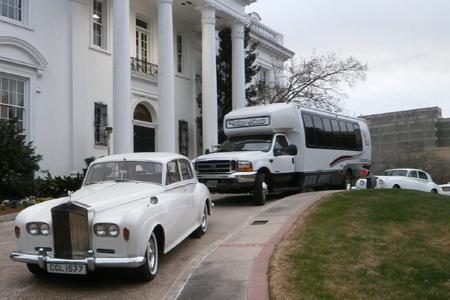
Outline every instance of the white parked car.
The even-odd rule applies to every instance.
[[[159,255],[169,251],[190,235],[199,237],[206,232],[211,211],[211,198],[207,187],[198,181],[187,158],[178,154],[162,153],[134,153],[104,157],[95,161],[90,165],[81,189],[66,197],[37,204],[22,211],[15,219],[15,233],[17,240],[17,250],[10,254],[11,260],[26,263],[30,271],[35,274],[53,273],[76,274],[85,274],[99,268],[134,268],[138,278],[147,281],[151,280],[157,275]]]
[[[450,196],[450,182],[446,183],[448,184],[439,185],[439,186],[441,189],[441,194],[445,195]]]
[[[434,183],[430,175],[426,172],[422,170],[418,169],[408,169],[392,169],[386,170],[382,176],[376,176],[376,183],[375,188],[388,188],[409,189],[427,192],[437,193],[440,191],[440,187]],[[358,179],[355,185],[357,189],[366,189],[366,179]]]

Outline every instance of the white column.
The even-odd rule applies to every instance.
[[[169,152],[176,152],[175,140],[176,136],[175,125],[175,96],[174,91],[175,87],[174,80],[174,50],[173,15],[172,10],[173,0],[158,0],[158,82],[159,104],[159,110],[158,147],[158,151]]]
[[[244,24],[239,21],[235,21],[232,25],[232,35],[231,33],[232,41],[232,105],[233,109],[241,107],[245,107],[247,102],[246,100],[245,93],[246,86],[245,81],[245,60],[244,37]]]
[[[207,149],[213,150],[213,146],[218,145],[218,130],[217,91],[216,59],[216,55],[215,10],[212,6],[204,6],[201,11],[202,31],[202,116],[203,152]]]
[[[131,152],[133,151],[133,131],[132,124],[131,101],[130,97],[131,93],[130,51],[130,9],[129,0],[114,0],[113,3],[113,153],[117,154]]]

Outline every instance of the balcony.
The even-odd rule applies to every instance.
[[[133,72],[137,75],[143,75],[149,79],[152,80],[156,81],[158,77],[158,65],[150,63],[146,61],[138,59],[134,57],[130,57],[130,67],[133,74]]]
[[[283,35],[275,31],[261,23],[257,22],[252,22],[250,26],[250,30],[255,34],[272,42],[278,44],[282,46],[283,44]]]

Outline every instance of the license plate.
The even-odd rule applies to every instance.
[[[47,266],[47,272],[51,273],[68,274],[77,274],[84,275],[87,273],[86,270],[86,265],[74,264],[66,264],[48,263]]]
[[[218,180],[207,180],[206,183],[207,187],[211,187],[213,188],[218,186]]]

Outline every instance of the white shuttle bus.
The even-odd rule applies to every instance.
[[[224,193],[253,193],[256,205],[264,205],[268,193],[299,190],[317,187],[343,187],[354,179],[368,175],[371,167],[371,143],[369,130],[365,120],[305,107],[292,103],[288,104],[282,103],[240,108],[225,115],[224,126],[225,133],[228,138],[215,152],[203,155],[193,161],[199,180],[207,185],[211,192]]]

